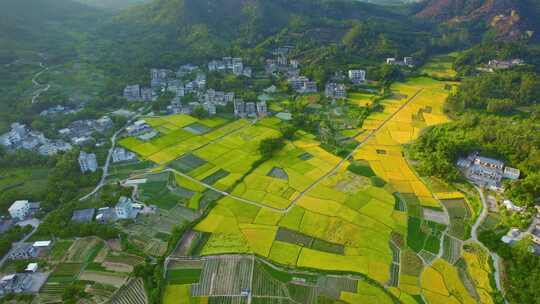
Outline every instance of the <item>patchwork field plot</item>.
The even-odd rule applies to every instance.
[[[392,303],[392,297],[380,286],[362,279],[331,275],[297,273],[281,269],[248,255],[223,255],[201,258],[200,262],[201,268],[197,271],[198,281],[194,283],[187,283],[171,280],[165,288],[164,303],[177,303],[181,296],[188,303],[247,303],[246,298],[241,295],[243,291],[250,290],[252,303],[299,303],[306,304],[327,303],[319,300],[323,297],[328,300],[356,304],[358,300],[371,301],[365,303]],[[197,262],[191,259],[177,260],[174,268],[188,270]]]
[[[371,186],[365,182],[355,182],[359,177],[347,171],[343,170],[318,185],[299,200],[296,206],[284,213],[254,206],[229,198],[222,199],[206,218],[195,228],[200,231],[213,233],[202,254],[226,253],[236,249],[242,252],[253,252],[282,264],[309,268],[344,271],[363,273],[382,283],[386,283],[390,278],[392,254],[389,244],[391,231],[395,231],[406,235],[406,213],[395,209],[395,197],[384,189]]]
[[[389,246],[390,236],[393,231],[404,236],[413,233],[408,238],[415,250],[433,258],[439,251],[441,233],[445,228],[422,220],[422,206],[441,208],[424,183],[416,176],[403,157],[401,145],[413,140],[423,127],[448,120],[442,113],[442,104],[447,94],[442,83],[420,78],[397,86],[393,89],[399,93],[394,98],[383,101],[385,112],[371,116],[364,127],[376,129],[393,113],[399,110],[354,157],[360,162],[347,171],[347,165],[342,166],[332,175],[319,182],[306,193],[300,195],[306,188],[335,167],[339,160],[319,148],[318,143],[308,138],[292,142],[276,157],[259,167],[245,179],[243,184],[234,189],[233,194],[268,206],[286,211],[272,212],[228,198],[218,202],[218,206],[195,229],[212,234],[210,246],[203,254],[225,253],[234,250],[256,253],[283,264],[309,268],[357,272],[365,274],[382,283],[388,282],[395,269],[392,262],[392,251]],[[272,227],[285,227],[298,234],[291,233],[291,239],[286,239]],[[384,179],[388,184],[376,184],[385,188],[373,187],[369,178],[375,174]],[[407,214],[419,217],[418,225],[407,222]],[[407,106],[400,108],[409,98],[419,93]],[[324,245],[313,246],[313,239],[322,240]],[[392,194],[399,191],[404,198],[400,201]],[[328,248],[327,244],[342,245],[343,251],[336,247]],[[289,208],[290,202],[295,202],[295,207]],[[410,132],[407,136],[399,132]],[[305,240],[301,235],[308,236]]]
[[[463,240],[467,239],[470,234],[470,224],[472,215],[467,203],[464,197],[460,197],[462,198],[448,199],[441,200],[441,202],[445,207],[450,217],[450,221],[449,234],[459,239]]]
[[[392,90],[397,93],[392,97],[381,102],[384,107],[384,111],[371,116],[366,120],[363,127],[368,130],[377,130],[376,134],[353,156],[357,160],[363,160],[368,162],[375,173],[391,185],[397,192],[414,194],[419,200],[422,206],[440,208],[438,203],[424,183],[413,171],[403,156],[403,151],[401,145],[411,142],[419,136],[421,130],[432,125],[443,123],[449,121],[441,109],[449,93],[446,89],[446,83],[432,80],[428,78],[415,78],[406,82],[393,85]],[[383,128],[378,128],[384,120],[388,120]]]
[[[79,238],[72,244],[67,253],[65,257],[65,262],[76,263],[82,263],[91,261],[103,247],[105,243],[100,239],[95,237]]]
[[[140,278],[132,279],[124,286],[117,291],[111,298],[110,303],[115,304],[147,304],[148,300],[144,286],[144,281]],[[178,300],[178,298],[175,299]]]
[[[443,247],[444,249],[442,258],[444,259],[451,264],[455,264],[461,257],[461,252],[462,242],[459,240],[455,238],[445,234],[443,242]]]
[[[409,217],[408,221],[408,225],[407,244],[411,249],[418,253],[424,250],[432,254],[437,255],[440,250],[440,240],[442,236],[442,232],[445,230],[446,226],[433,222],[428,221],[424,221],[418,218],[414,217]]]
[[[495,303],[491,295],[496,289],[492,286],[491,279],[492,274],[489,256],[486,251],[477,245],[467,245],[464,247],[463,258],[466,271],[472,282],[478,296],[478,301],[481,303]]]
[[[354,104],[363,107],[368,106],[372,104],[373,100],[373,99],[377,96],[372,94],[366,93],[349,93],[348,96],[348,100]]]
[[[438,259],[430,267],[426,268],[421,277],[422,283],[423,293],[425,297],[429,302],[434,304],[443,303],[478,303],[469,293],[461,280],[457,269],[442,259]]]
[[[199,120],[191,116],[179,114],[175,115],[160,117],[146,118],[145,121],[156,130],[160,132],[159,136],[147,142],[142,141],[136,138],[132,137],[125,138],[119,141],[119,144],[136,153],[143,158],[159,164],[165,164],[190,151],[192,151],[205,145],[217,138],[248,124],[246,120],[239,120],[230,124],[223,126],[227,121],[219,118],[215,118],[204,120]]]
[[[453,64],[458,54],[456,53],[451,53],[451,54],[436,56],[430,59],[428,63],[423,66],[420,71],[421,72],[433,77],[450,78],[455,77],[457,74],[453,68]]]

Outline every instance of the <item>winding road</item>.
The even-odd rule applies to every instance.
[[[110,165],[113,152],[116,147],[116,143],[118,135],[128,126],[135,120],[142,115],[146,109],[145,109],[128,120],[125,125],[118,130],[114,133],[110,140],[111,142],[111,148],[109,149],[105,164],[103,167],[102,174],[100,181],[96,187],[89,193],[79,199],[80,202],[85,201],[99,191],[106,183],[106,179],[108,175],[108,170]]]
[[[45,66],[43,62],[39,62],[39,66],[43,69],[42,70],[36,73],[32,79],[32,82],[35,87],[40,87],[35,92],[34,91],[31,101],[33,105],[41,95],[42,93],[46,92],[51,88],[50,84],[48,84],[44,87],[41,87],[44,84],[40,84],[37,80],[42,73],[46,72],[49,68]]]
[[[480,197],[483,206],[481,214],[478,217],[471,230],[471,238],[469,242],[471,241],[478,244],[485,250],[489,253],[493,261],[494,271],[494,275],[497,288],[501,293],[504,297],[505,292],[501,280],[501,268],[500,270],[501,261],[500,257],[495,253],[490,251],[478,238],[478,230],[489,214],[488,210],[488,204],[486,201],[485,196],[482,189],[475,187]],[[508,303],[506,299],[505,298],[505,303]]]

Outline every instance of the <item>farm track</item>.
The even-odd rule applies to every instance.
[[[99,183],[91,192],[84,196],[79,199],[80,203],[81,202],[86,200],[98,192],[106,183],[106,179],[108,175],[108,168],[109,168],[113,152],[116,147],[116,141],[119,134],[136,119],[141,116],[146,109],[141,112],[142,113],[137,114],[128,120],[128,122],[121,128],[114,133],[110,140],[111,142],[111,148],[109,149],[105,164],[103,168],[103,173]]]
[[[40,75],[49,70],[49,67],[45,66],[43,62],[39,62],[39,66],[43,69],[42,70],[35,74],[31,81],[32,81],[32,83],[35,87],[39,87],[43,85],[36,80],[38,79]],[[41,94],[46,92],[50,89],[51,85],[47,84],[44,88],[38,88],[33,94],[31,101],[32,104],[34,104],[40,96]]]
[[[294,206],[302,197],[313,189],[318,185],[324,180],[329,177],[335,174],[339,168],[340,168],[356,154],[360,148],[361,148],[368,142],[390,121],[399,113],[405,108],[419,95],[424,91],[424,88],[421,88],[411,97],[402,105],[394,112],[390,115],[375,129],[370,132],[367,137],[360,142],[356,147],[331,170],[327,173],[318,179],[307,188],[303,191],[294,199],[289,207],[285,209],[287,212],[291,210]]]
[[[478,238],[478,230],[489,214],[488,210],[488,204],[486,201],[483,191],[479,188],[475,186],[475,190],[476,189],[480,197],[482,204],[482,212],[478,217],[471,230],[471,238],[465,242],[472,242],[480,245],[483,249],[487,251],[491,257],[493,261],[495,282],[497,288],[501,293],[504,297],[505,292],[502,284],[501,271],[500,267],[501,263],[500,257],[495,253],[489,250]],[[505,297],[504,302],[508,303]]]

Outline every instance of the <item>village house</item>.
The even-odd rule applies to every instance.
[[[7,255],[7,259],[12,260],[19,260],[32,259],[37,257],[38,255],[38,249],[31,244],[29,243],[17,243],[19,244],[15,244],[13,248],[9,251]]]
[[[386,64],[391,65],[396,65],[412,67],[415,65],[413,57],[404,57],[403,60],[398,60],[395,58],[387,58],[386,60]]]
[[[498,191],[502,190],[501,185],[502,178],[508,178],[514,180],[519,178],[520,174],[519,170],[511,167],[505,166],[504,162],[494,159],[480,156],[475,152],[470,154],[467,158],[461,158],[457,160],[457,165],[464,173],[468,179],[479,186],[484,187]]]
[[[165,88],[166,88],[167,82],[169,78],[173,75],[175,75],[175,74],[172,70],[166,69],[158,69],[154,68],[150,70],[151,78],[151,88],[153,89],[157,89],[161,90]]]
[[[10,274],[5,276],[0,279],[0,296],[11,294],[18,294],[26,292],[30,289],[33,283],[32,277],[28,274]]]
[[[80,169],[83,174],[87,172],[96,172],[98,167],[96,157],[96,155],[92,153],[87,153],[81,150],[78,159]]]
[[[508,231],[507,235],[506,235],[501,238],[501,241],[505,243],[510,245],[514,243],[523,239],[525,235],[523,232],[522,232],[517,228],[513,228]]]
[[[138,101],[142,100],[141,90],[140,85],[136,84],[134,85],[128,85],[124,88],[123,93],[123,97],[129,101]]]
[[[65,138],[69,138],[72,143],[80,146],[88,144],[94,142],[93,134],[96,132],[102,134],[110,130],[114,126],[112,119],[108,116],[104,116],[100,118],[93,120],[78,120],[73,122],[66,128],[62,129],[58,131],[61,136]]]
[[[197,65],[191,64],[186,64],[184,65],[183,65],[178,69],[176,73],[176,77],[181,78],[185,77],[187,75],[195,72],[199,70],[199,68]]]
[[[30,202],[27,200],[17,200],[19,201],[15,201],[8,209],[9,214],[10,213],[11,218],[21,221],[23,220],[29,215],[30,211]]]
[[[525,208],[520,206],[515,205],[513,202],[507,199],[504,199],[502,203],[508,211],[517,212],[521,212],[525,210]]]
[[[234,102],[234,115],[237,117],[245,117],[246,115],[245,106],[245,102],[241,99],[236,99]]]
[[[365,82],[366,82],[366,71],[364,70],[349,70],[348,73],[348,77],[350,81],[354,84],[361,84]]]
[[[500,70],[509,69],[516,66],[520,66],[524,64],[524,61],[521,59],[501,60],[495,60],[495,59],[489,61],[485,69],[485,70],[489,72],[493,72],[497,70]]]
[[[257,117],[256,106],[254,102],[246,102],[245,105],[245,112],[246,116],[251,117]]]
[[[97,213],[95,218],[97,222],[104,224],[116,221],[116,213],[114,208],[106,207],[102,207],[97,210]]]
[[[69,114],[76,113],[80,111],[80,107],[79,109],[73,109],[69,107],[61,105],[57,105],[57,106],[52,107],[42,111],[39,116],[47,117],[45,116],[64,115]]]
[[[13,123],[10,131],[0,136],[0,144],[7,148],[10,151],[14,151],[19,149],[23,149],[35,151],[42,155],[47,156],[53,155],[61,151],[68,151],[73,147],[62,140],[51,140],[46,138],[43,133],[28,129],[25,124]]]
[[[208,115],[212,116],[216,115],[217,111],[216,106],[214,103],[208,102],[206,102],[202,104],[203,109],[208,113]]]
[[[252,77],[252,68],[245,66],[243,62],[243,58],[235,57],[236,58],[228,57],[223,57],[222,60],[213,60],[209,62],[207,66],[209,71],[212,72],[216,71],[219,72],[230,72],[237,76],[241,76]]]
[[[137,120],[131,125],[127,127],[126,128],[127,133],[131,136],[136,136],[142,133],[149,131],[153,130],[152,129],[147,123],[146,125],[146,121],[142,120]]]
[[[325,89],[325,95],[327,98],[334,99],[345,99],[347,96],[346,90],[346,86],[343,84],[339,84],[332,82],[330,82],[326,84]]]
[[[113,163],[117,163],[122,162],[133,160],[137,158],[135,153],[129,151],[123,148],[118,147],[113,150],[112,155],[112,159]]]
[[[261,101],[256,103],[256,110],[259,117],[262,117],[267,116],[268,112],[267,105],[265,101]]]
[[[146,141],[158,135],[158,133],[147,124],[145,120],[138,120],[131,125],[127,127],[126,128],[126,132],[131,136],[136,136],[140,139]]]
[[[24,271],[26,272],[35,273],[37,271],[38,267],[38,263],[29,263],[26,267]]]
[[[300,77],[293,77],[288,79],[289,84],[297,93],[301,94],[312,93],[316,93],[317,91],[317,86],[316,82],[312,81],[310,81],[307,77],[303,76],[298,76]]]
[[[126,197],[121,197],[115,207],[115,211],[117,219],[132,219],[136,218],[139,212],[139,208],[136,208],[136,206],[132,201],[132,200]]]
[[[263,117],[268,115],[267,105],[265,101],[256,102],[245,102],[240,99],[234,100],[234,113],[236,117],[249,117],[253,118],[258,116],[259,117]]]

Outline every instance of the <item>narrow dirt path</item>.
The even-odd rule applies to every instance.
[[[485,198],[483,191],[479,188],[475,186],[475,190],[476,189],[480,197],[482,204],[482,212],[478,217],[471,230],[471,238],[465,242],[472,242],[477,244],[487,251],[491,257],[493,261],[495,282],[497,288],[504,297],[505,292],[502,284],[501,273],[500,264],[501,266],[501,258],[495,253],[489,250],[478,238],[478,231],[480,227],[487,217],[489,213],[488,204]],[[508,303],[506,299],[505,298],[505,303]]]
[[[49,70],[49,66],[48,68],[43,62],[39,62],[39,66],[43,69],[42,70],[36,73],[32,79],[32,82],[35,87],[39,88],[34,92],[31,101],[33,105],[41,95],[41,94],[46,92],[50,89],[51,85],[47,83],[45,87],[40,87],[44,85],[40,83],[36,80],[38,79],[40,75]]]

